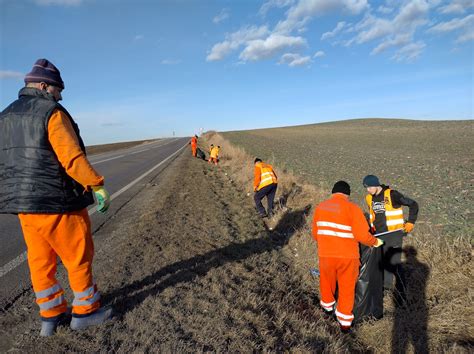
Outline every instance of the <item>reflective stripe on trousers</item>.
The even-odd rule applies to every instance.
[[[338,321],[342,326],[351,326],[354,317],[351,313],[351,315],[346,315],[340,312],[336,309],[335,313]]]
[[[79,292],[74,292],[74,299],[72,304],[74,307],[85,306],[91,306],[93,305],[100,300],[100,294],[97,290],[97,288],[95,284],[83,291]]]

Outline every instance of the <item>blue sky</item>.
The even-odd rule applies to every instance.
[[[92,144],[166,136],[195,134],[200,129],[232,130],[303,124],[363,117],[394,117],[418,119],[473,119],[473,70],[474,6],[471,0],[414,0],[408,1],[328,0],[212,1],[202,0],[132,1],[92,0],[0,0],[0,105],[2,109],[15,99],[26,74],[36,59],[46,57],[59,68],[66,86],[63,103],[77,121],[86,144]]]

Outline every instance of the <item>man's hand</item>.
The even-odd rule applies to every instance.
[[[98,212],[105,213],[108,209],[110,205],[110,196],[106,189],[102,186],[92,186],[92,189],[95,195],[98,204],[97,209]]]
[[[406,222],[404,225],[404,231],[405,233],[409,233],[413,231],[414,227],[414,224],[409,222]]]
[[[383,245],[384,243],[384,241],[378,238],[376,238],[377,242],[377,243],[373,246],[377,248]]]

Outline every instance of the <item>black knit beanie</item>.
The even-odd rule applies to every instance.
[[[350,186],[347,182],[343,181],[339,181],[334,184],[332,191],[333,195],[335,193],[341,193],[345,194],[349,196],[351,191],[350,190]]]

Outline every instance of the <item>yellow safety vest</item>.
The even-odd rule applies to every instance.
[[[260,164],[261,173],[260,178],[260,182],[257,188],[257,191],[265,187],[274,183],[277,183],[277,179],[276,176],[273,171],[272,166],[264,163]]]
[[[389,188],[384,191],[384,195],[385,213],[386,223],[388,231],[394,231],[398,230],[403,229],[404,226],[403,211],[402,207],[394,208],[392,202],[390,194],[390,190]],[[373,228],[374,226],[375,214],[372,203],[373,197],[370,193],[366,197],[366,202],[369,208],[370,212],[370,223]]]

